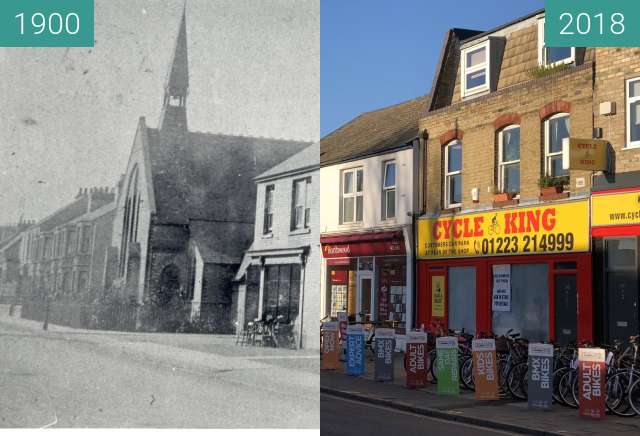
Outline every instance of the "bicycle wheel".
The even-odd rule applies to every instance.
[[[528,364],[525,362],[521,362],[510,368],[507,377],[507,388],[512,397],[519,400],[526,400],[527,398],[526,388],[524,386],[527,382]]]
[[[552,395],[555,402],[566,406],[567,405],[561,397],[559,390],[559,386],[561,378],[566,372],[570,370],[569,367],[560,367],[554,371],[553,376],[553,391]]]
[[[475,383],[473,373],[473,358],[468,356],[463,362],[460,367],[460,379],[464,388],[474,391],[475,389]]]
[[[429,367],[429,371],[433,380],[434,383],[437,383],[437,354],[436,349],[434,349],[429,352],[428,357]]]
[[[635,414],[640,415],[640,377],[632,384],[629,390],[629,394],[628,401]]]
[[[629,403],[630,381],[630,374],[628,370],[621,370],[609,377],[606,383],[606,406],[609,411],[616,415],[626,417],[633,416],[636,414]]]
[[[578,404],[573,394],[573,387],[574,383],[577,379],[577,370],[571,369],[565,373],[561,378],[559,384],[559,393],[562,400],[566,405],[573,408],[577,408]]]

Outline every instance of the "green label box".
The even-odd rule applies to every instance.
[[[5,47],[94,47],[94,0],[1,0],[0,5],[0,46]]]
[[[544,39],[546,47],[640,47],[640,0],[546,0]]]

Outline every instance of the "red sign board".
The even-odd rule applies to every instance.
[[[330,272],[330,276],[331,284],[341,285],[345,285],[348,284],[348,275],[349,271],[345,269],[332,269]]]
[[[427,381],[427,362],[426,364],[427,355],[426,348],[427,350],[426,336],[424,340],[420,339],[414,339],[409,337],[406,344],[405,362],[406,376],[406,386],[411,389],[425,388]]]
[[[352,257],[369,256],[392,255],[405,255],[405,250],[404,241],[400,240],[390,240],[386,241],[353,242],[347,243],[323,244],[323,256],[326,258],[337,258]]]
[[[580,417],[589,418],[601,419],[605,417],[605,379],[606,369],[603,349],[579,349],[579,367],[578,378]]]

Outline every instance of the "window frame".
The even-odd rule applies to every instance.
[[[265,189],[263,213],[263,235],[269,235],[273,233],[273,204],[275,196],[275,184],[269,184],[265,185]]]
[[[363,222],[364,218],[364,166],[359,166],[342,170],[340,174],[340,223],[344,225],[355,224],[359,224]],[[345,221],[345,200],[353,197],[353,221]],[[350,173],[352,174],[353,193],[344,193],[346,175]],[[362,216],[360,220],[358,220],[357,211],[358,196],[362,198]],[[361,172],[362,176],[362,190],[358,192],[358,181],[357,183],[358,172]]]
[[[310,227],[310,219],[309,194],[309,189],[311,182],[311,177],[303,177],[305,178],[294,179],[292,182],[292,195],[291,222],[290,231],[297,231],[307,229]],[[304,189],[301,206],[297,204],[297,186],[304,184]],[[301,218],[301,226],[298,225],[298,208],[302,207]]]
[[[631,106],[633,103],[640,102],[640,94],[635,97],[630,97],[630,87],[631,83],[636,82],[640,82],[640,76],[636,77],[625,80],[625,107],[626,115],[625,119],[626,129],[626,144],[624,148],[627,149],[640,148],[640,138],[634,141],[631,140]]]
[[[504,140],[503,137],[504,132],[510,130],[517,129],[521,130],[521,126],[517,124],[511,124],[501,129],[498,133],[498,187],[501,192],[506,192],[504,183],[505,179],[504,171],[507,166],[517,164],[520,169],[521,158],[511,161],[503,161]],[[518,144],[519,150],[519,155],[520,157],[521,140],[521,136]],[[517,194],[519,195],[520,191],[520,187],[519,185]]]
[[[383,162],[382,165],[382,184],[381,188],[382,194],[382,203],[381,218],[383,221],[395,219],[397,214],[397,170],[398,166],[394,158]],[[387,169],[389,165],[394,165],[394,184],[391,186],[386,186]],[[393,216],[389,216],[389,204],[387,198],[388,193],[394,191],[394,201]]]
[[[557,177],[568,176],[570,173],[552,176],[550,173],[551,166],[549,164],[550,158],[558,156],[562,159],[563,153],[562,149],[558,152],[549,153],[550,143],[550,122],[555,119],[566,117],[568,118],[570,124],[570,113],[565,112],[561,112],[553,115],[549,117],[544,120],[544,175],[552,177]],[[569,123],[569,138],[571,134],[571,127]]]
[[[490,39],[481,43],[461,49],[462,66],[461,71],[461,94],[463,98],[485,92],[490,90],[491,77],[490,60]],[[485,62],[478,65],[469,67],[467,65],[467,54],[470,52],[475,51],[484,47],[485,53]],[[485,84],[471,88],[467,88],[467,75],[471,73],[482,71],[483,69],[485,73]]]
[[[546,46],[544,43],[545,18],[538,19],[538,66],[543,67],[547,67],[552,68],[560,65],[569,64],[575,64],[576,54],[575,47],[571,47],[571,56],[562,60],[550,63],[547,63],[546,58]]]
[[[461,207],[462,203],[462,141],[458,139],[454,139],[448,143],[443,147],[444,153],[444,195],[444,208],[449,209],[459,207]],[[449,172],[449,148],[454,145],[458,145],[459,143],[461,150],[460,166],[460,170],[453,171]],[[461,176],[460,177],[460,182],[461,198],[459,203],[449,203],[450,195],[450,178],[457,175]]]

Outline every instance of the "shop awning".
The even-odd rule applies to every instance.
[[[367,256],[404,255],[406,252],[405,243],[402,231],[391,231],[387,232],[364,233],[348,235],[340,235],[321,237],[322,250],[324,258],[343,258]]]

